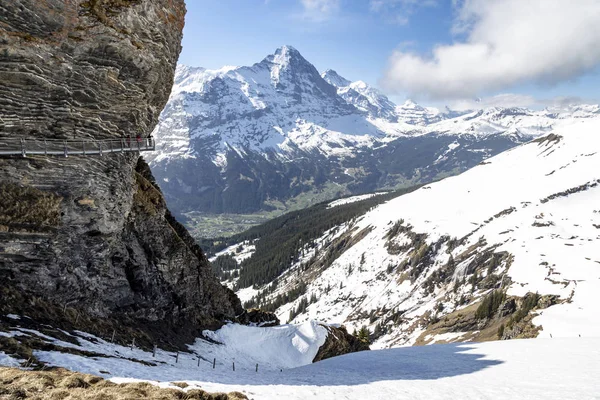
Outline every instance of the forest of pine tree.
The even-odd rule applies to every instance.
[[[254,254],[240,264],[239,278],[236,289],[266,284],[272,281],[292,265],[303,247],[307,246],[312,248],[316,245],[315,240],[322,236],[327,230],[340,225],[362,215],[377,205],[396,197],[417,190],[417,186],[409,188],[398,190],[353,203],[328,208],[329,202],[324,202],[303,210],[291,212],[229,238],[207,239],[201,240],[200,244],[209,256],[233,244],[260,239],[255,242],[256,250]],[[219,261],[213,266],[219,276],[228,276],[222,274],[237,268],[228,259]]]

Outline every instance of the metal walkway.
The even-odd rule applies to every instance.
[[[0,156],[13,155],[19,155],[23,157],[30,155],[55,155],[67,157],[71,155],[83,156],[102,155],[108,153],[139,152],[155,151],[155,141],[151,136],[146,138],[128,138],[97,140],[88,139],[76,140],[36,139],[16,139],[0,138]]]

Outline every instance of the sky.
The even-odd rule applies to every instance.
[[[378,88],[397,103],[409,98],[424,104],[448,105],[455,109],[471,108],[475,105],[539,107],[567,103],[599,103],[600,96],[600,0],[186,0],[188,10],[180,63],[214,69],[227,65],[253,65],[283,45],[292,45],[320,71],[330,68],[351,81],[362,80]]]

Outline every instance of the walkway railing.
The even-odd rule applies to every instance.
[[[94,155],[102,155],[106,153],[140,152],[155,151],[155,140],[151,137],[146,138],[126,138],[99,140],[86,139],[78,140],[34,139],[10,139],[0,138],[0,155],[19,155],[26,157],[29,155],[58,155],[66,157],[73,155],[81,155],[85,156]]]

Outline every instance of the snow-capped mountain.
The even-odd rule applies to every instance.
[[[344,324],[351,328],[368,327],[376,339],[376,347],[444,342],[523,337],[587,337],[600,335],[598,296],[600,289],[600,250],[597,245],[600,238],[600,120],[599,116],[582,120],[570,119],[557,124],[549,134],[498,155],[463,173],[426,186],[380,205],[365,214],[325,231],[318,240],[301,244],[293,264],[271,282],[253,287],[237,287],[243,302],[260,296],[262,305],[278,300],[277,314],[283,320],[298,322],[315,319],[327,322]],[[224,252],[235,252],[235,245]]]
[[[405,122],[413,125],[426,126],[447,119],[449,119],[453,116],[460,116],[462,113],[453,113],[448,109],[446,114],[441,112],[437,109],[432,107],[423,107],[410,100],[406,100],[403,104],[395,107],[395,112],[399,119]]]
[[[353,105],[358,109],[364,112],[371,118],[380,118],[390,122],[398,122],[398,117],[396,114],[396,105],[376,89],[361,81],[352,82],[340,76],[337,72],[330,69],[324,72],[322,76],[326,81],[337,88],[337,94],[341,97],[348,103]]]
[[[352,82],[339,75],[337,72],[331,69],[328,69],[322,73],[321,76],[329,83],[335,87],[338,88],[348,87]]]
[[[178,66],[170,100],[155,131],[158,151],[148,159],[171,208],[181,217],[192,211],[202,214],[276,214],[339,196],[393,188],[432,180],[468,169],[486,158],[546,132],[559,120],[569,117],[569,111],[580,118],[597,114],[597,109],[585,109],[536,112],[518,109],[486,109],[463,114],[423,107],[409,101],[398,107],[376,89],[361,81],[351,82],[330,69],[322,74],[293,47],[283,46],[260,62],[248,67],[227,67],[217,70]],[[218,228],[200,233],[210,236],[221,233]]]

